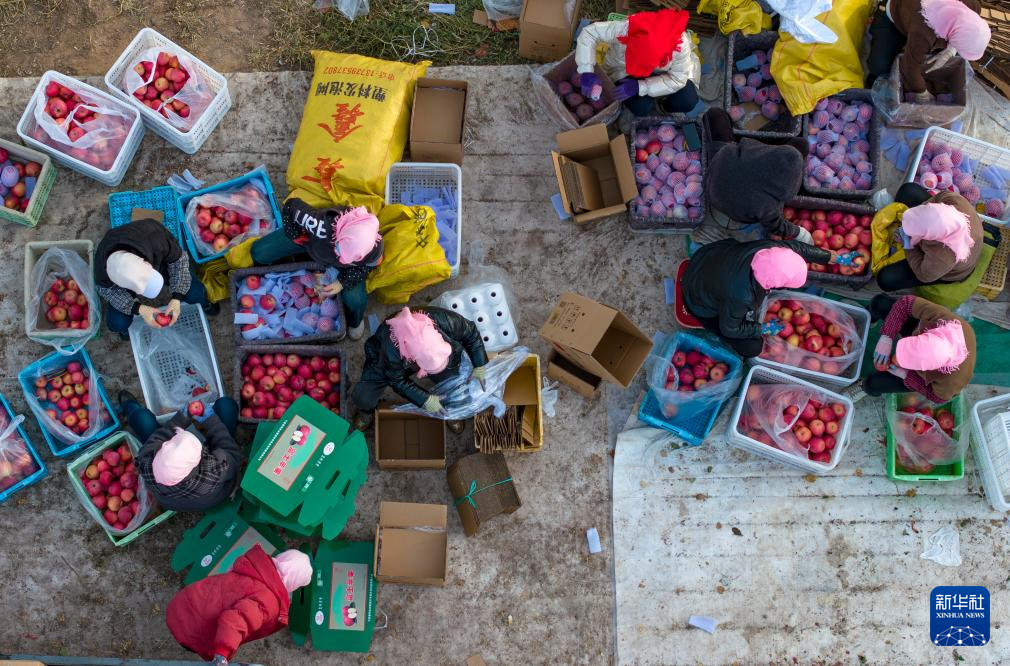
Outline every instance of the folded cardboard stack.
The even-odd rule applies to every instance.
[[[471,536],[478,533],[483,523],[498,515],[514,512],[522,505],[503,454],[499,453],[490,454],[478,453],[464,457],[449,468],[447,475],[448,484],[451,492],[466,535]]]
[[[539,356],[531,353],[506,381],[503,398],[507,410],[501,418],[496,418],[490,410],[480,413],[474,417],[474,439],[477,449],[482,452],[511,451],[530,452],[542,449],[543,437],[540,363]]]

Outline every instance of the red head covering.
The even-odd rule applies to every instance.
[[[670,60],[672,52],[679,50],[682,37],[689,19],[689,12],[685,10],[671,9],[664,9],[657,12],[642,12],[631,15],[628,19],[628,35],[617,39],[626,46],[625,63],[626,70],[630,77],[641,78],[649,76],[654,70],[667,64]]]

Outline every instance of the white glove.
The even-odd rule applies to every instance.
[[[802,227],[798,227],[798,232],[794,240],[810,245],[814,245],[811,233]]]
[[[430,414],[434,416],[445,416],[448,414],[447,410],[443,407],[438,396],[432,393],[425,402],[423,408]]]
[[[927,91],[922,92],[913,94],[914,103],[922,105],[929,104],[933,101],[933,95]]]
[[[486,390],[486,386],[487,370],[486,366],[482,366],[473,369],[472,374],[473,377],[478,380],[482,390]]]
[[[927,58],[925,62],[926,67],[923,72],[929,72],[941,69],[953,58],[957,56],[957,52],[955,48],[951,46],[948,46],[940,52]]]
[[[319,292],[323,295],[330,298],[335,297],[340,294],[343,288],[341,283],[339,281],[335,281],[319,288]]]

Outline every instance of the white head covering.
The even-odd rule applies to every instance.
[[[106,263],[106,271],[110,279],[117,285],[150,299],[156,297],[162,290],[164,283],[164,277],[149,263],[137,255],[124,251],[116,251],[109,256]]]
[[[183,481],[200,462],[203,448],[199,438],[187,431],[176,427],[174,436],[164,442],[152,461],[152,472],[155,480],[158,484],[166,486],[173,486]]]
[[[272,558],[284,585],[288,592],[292,593],[296,590],[311,583],[313,570],[308,554],[295,549],[290,549],[279,553],[276,557]]]

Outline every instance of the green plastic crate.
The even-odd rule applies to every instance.
[[[887,415],[898,411],[898,398],[907,394],[887,394],[885,400],[885,426],[887,430],[886,467],[888,477],[893,480],[909,482],[928,481],[954,481],[964,477],[964,457],[959,461],[952,464],[935,466],[931,472],[924,474],[915,474],[904,471],[896,464],[896,442]],[[959,394],[954,399],[936,408],[938,409],[947,408],[952,412],[955,422],[955,434],[960,440],[968,437],[969,428],[965,420],[966,416],[963,394]]]
[[[10,209],[5,207],[0,202],[0,220],[30,227],[34,227],[38,225],[55,180],[57,171],[52,159],[48,155],[6,140],[0,139],[0,148],[7,150],[12,158],[22,162],[37,162],[43,166],[39,175],[27,209],[23,212]]]
[[[95,517],[91,510],[90,499],[80,479],[79,471],[101,452],[111,447],[117,447],[125,440],[135,456],[139,453],[141,445],[133,435],[125,431],[119,431],[100,441],[85,451],[78,457],[67,465],[67,472],[70,477],[72,486],[87,511],[101,526],[116,547],[125,546],[146,532],[174,515],[175,511],[163,510],[156,503],[146,522],[128,534],[119,536],[112,534],[109,527],[104,520]]]

